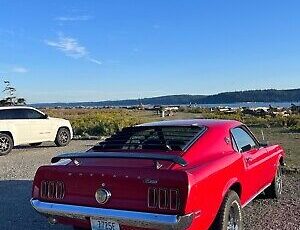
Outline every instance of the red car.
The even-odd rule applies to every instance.
[[[84,153],[73,153],[65,154],[52,158],[52,164],[40,167],[37,171],[34,179],[31,203],[35,210],[48,218],[50,223],[59,223],[72,225],[76,229],[110,230],[173,229],[187,229],[191,230],[216,229],[238,230],[242,229],[242,214],[241,209],[263,191],[269,198],[278,198],[282,191],[282,170],[283,160],[285,155],[283,149],[277,145],[268,146],[260,143],[245,125],[237,121],[229,120],[208,120],[196,119],[155,122],[127,128],[113,135]]]

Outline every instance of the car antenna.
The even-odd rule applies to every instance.
[[[265,141],[265,137],[264,134],[263,129],[261,129],[262,140]]]

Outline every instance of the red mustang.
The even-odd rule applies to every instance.
[[[48,217],[49,222],[73,225],[75,229],[111,230],[148,229],[179,229],[200,230],[205,229],[238,230],[242,229],[242,214],[241,209],[263,191],[269,198],[278,198],[282,191],[282,172],[281,167],[285,155],[283,149],[277,145],[267,146],[259,143],[254,136],[245,125],[237,121],[229,120],[177,120],[150,123],[124,129],[98,144],[85,153],[73,153],[65,154],[52,158],[52,165],[39,167],[34,180],[31,203],[36,211]]]

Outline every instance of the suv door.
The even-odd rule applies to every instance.
[[[237,151],[241,153],[244,162],[245,170],[245,177],[246,175],[245,181],[248,181],[244,186],[244,190],[247,194],[247,200],[258,193],[263,187],[265,187],[269,180],[265,176],[265,172],[268,168],[265,163],[266,163],[268,153],[266,149],[262,147],[260,147],[258,142],[248,129],[244,126],[240,126],[235,128],[231,130],[232,135],[236,146],[235,147]]]
[[[52,132],[52,127],[51,122],[46,115],[34,109],[26,108],[25,110],[24,108],[24,113],[28,120],[28,122],[30,126],[30,132],[31,140],[27,143],[33,143],[38,142],[49,141],[53,131]]]

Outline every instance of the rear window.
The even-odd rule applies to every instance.
[[[97,145],[92,149],[96,151],[106,149],[131,150],[163,150],[178,151],[185,150],[205,129],[204,127],[194,126],[139,126],[135,127],[124,128],[122,131],[118,132]]]

